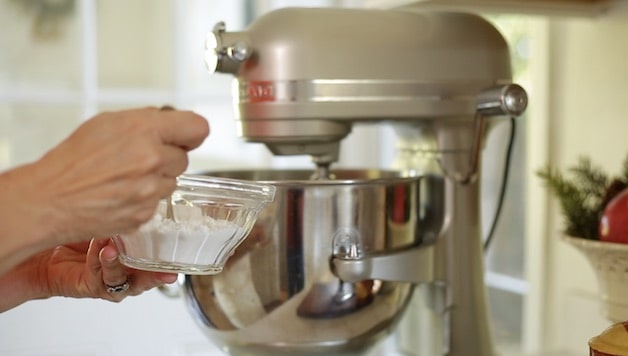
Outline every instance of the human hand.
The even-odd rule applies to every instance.
[[[50,295],[83,298],[98,298],[118,302],[128,296],[134,296],[161,285],[176,282],[177,275],[172,273],[162,273],[145,271],[129,268],[120,263],[118,259],[118,250],[109,238],[102,238],[89,241],[59,246],[52,250],[46,268],[46,280]],[[121,292],[112,292],[107,289],[128,284]]]
[[[25,167],[20,177],[13,201],[23,203],[20,208],[13,205],[12,209],[22,209],[15,214],[32,218],[23,220],[28,224],[35,224],[39,230],[45,230],[48,247],[84,240],[92,236],[108,236],[136,228],[151,217],[159,199],[166,197],[174,190],[177,176],[184,172],[188,163],[187,152],[199,146],[209,133],[208,123],[203,117],[188,111],[167,110],[163,111],[156,108],[145,108],[123,111],[102,113],[85,122],[65,140],[34,164]]]
[[[129,296],[134,296],[161,285],[176,282],[177,274],[143,271],[129,268],[121,264],[118,259],[118,250],[109,238],[101,238],[88,241],[59,246],[43,251],[32,256],[4,275],[0,277],[0,312],[18,305],[28,300],[60,296],[79,298],[98,298],[118,302]],[[110,286],[126,286],[118,292],[109,291]]]

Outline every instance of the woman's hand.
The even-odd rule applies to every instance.
[[[60,296],[80,298],[98,298],[118,302],[129,296],[139,295],[143,292],[158,286],[175,282],[177,278],[176,274],[142,271],[126,267],[118,261],[118,250],[108,237],[89,241],[76,243],[60,246],[38,253],[17,266],[0,278],[0,312],[11,308],[31,299],[40,299],[56,296]]]
[[[208,121],[193,112],[152,108],[101,113],[82,124],[66,139],[36,162],[0,174],[0,274],[35,253],[50,247],[86,240],[93,236],[109,236],[136,228],[151,217],[159,200],[170,194],[176,186],[176,177],[186,170],[188,163],[187,153],[200,145],[209,133]]]
[[[40,160],[35,175],[47,187],[45,196],[39,199],[42,204],[47,204],[50,214],[56,219],[67,223],[56,225],[55,236],[83,241],[90,236],[106,236],[136,228],[151,217],[159,199],[166,197],[174,190],[177,176],[184,172],[188,164],[187,152],[199,146],[208,134],[209,128],[205,119],[189,111],[161,110],[153,108],[103,113],[86,122],[64,141]]]

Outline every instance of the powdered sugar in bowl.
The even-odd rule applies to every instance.
[[[161,200],[154,216],[137,230],[129,233],[115,235],[113,239],[120,252],[120,261],[130,267],[144,270],[190,274],[214,274],[220,272],[229,257],[250,232],[260,211],[275,198],[275,186],[240,180],[185,174],[178,177],[177,188],[170,197],[172,206],[173,220],[167,216],[168,200]]]

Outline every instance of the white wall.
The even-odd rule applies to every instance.
[[[579,156],[586,155],[610,174],[619,174],[622,162],[628,153],[628,40],[628,15],[616,13],[595,19],[554,19],[550,21],[549,103],[549,162],[557,168],[564,169],[575,164]],[[563,225],[556,199],[552,201],[545,239],[548,243],[545,286],[547,302],[544,316],[543,331],[546,346],[551,349],[560,349],[587,354],[587,339],[602,331],[610,323],[600,314],[599,293],[593,271],[585,258],[571,246],[560,240]],[[534,260],[534,256],[530,256],[530,263],[544,263]]]

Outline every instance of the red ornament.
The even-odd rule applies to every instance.
[[[622,191],[610,201],[604,210],[599,226],[599,239],[602,241],[620,243],[628,243],[628,188]]]

